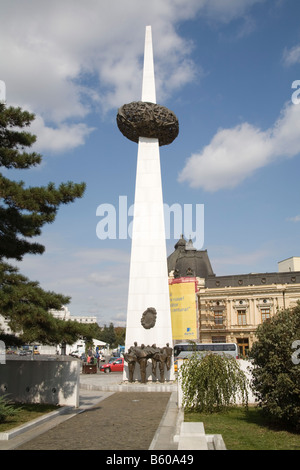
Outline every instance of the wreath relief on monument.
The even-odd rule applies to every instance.
[[[160,146],[169,145],[178,136],[179,130],[179,124],[176,115],[169,109],[161,105],[153,103],[139,101],[125,104],[118,110],[117,119],[117,125],[122,134],[130,140],[139,143],[139,137],[154,138],[158,138]]]
[[[150,329],[154,327],[156,322],[157,313],[155,308],[149,307],[144,311],[142,315],[141,322],[142,326],[146,329]]]

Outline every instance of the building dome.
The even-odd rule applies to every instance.
[[[174,246],[175,250],[181,247],[183,247],[184,250],[186,246],[186,240],[185,240],[183,235],[181,235],[181,237]]]
[[[196,250],[191,240],[187,242],[182,235],[180,239],[174,246],[175,250],[168,258],[168,270],[169,276],[172,271],[175,278],[184,277],[198,277],[207,279],[210,276],[214,276],[214,275],[207,252],[207,250]]]

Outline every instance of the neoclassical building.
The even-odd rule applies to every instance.
[[[300,297],[300,257],[294,257],[278,262],[278,272],[219,276],[214,273],[206,250],[196,250],[191,241],[186,241],[182,236],[175,246],[175,250],[168,258],[168,265],[169,279],[194,277],[197,287],[198,341],[203,342],[237,342],[241,355],[246,355],[255,340],[255,333],[258,325],[272,317],[278,310],[295,306]]]

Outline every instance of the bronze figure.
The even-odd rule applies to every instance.
[[[152,372],[155,377],[156,375],[157,364],[159,365],[160,377],[160,382],[164,383],[165,379],[165,369],[170,370],[171,365],[171,361],[173,349],[169,345],[169,343],[166,343],[166,346],[162,348],[157,347],[156,344],[146,346],[143,344],[139,347],[135,341],[134,345],[129,348],[127,353],[124,354],[124,360],[128,363],[129,375],[129,382],[133,382],[133,377],[136,364],[138,363],[140,368],[141,380],[142,384],[147,382],[146,371],[148,359],[151,359],[152,363]]]

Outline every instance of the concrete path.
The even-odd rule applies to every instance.
[[[53,419],[27,430],[6,441],[0,441],[0,450],[91,450],[176,450],[178,446],[173,439],[178,430],[182,417],[177,408],[177,385],[156,383],[150,384],[122,384],[122,373],[116,373],[106,374],[98,372],[97,374],[85,375],[80,375],[80,404],[78,409],[67,409],[65,413],[57,413]]]

